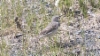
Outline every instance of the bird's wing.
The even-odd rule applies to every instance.
[[[57,23],[51,23],[53,24],[49,24],[46,28],[42,30],[40,34],[44,34],[42,35],[48,34],[57,29],[58,28],[57,25],[58,27]]]

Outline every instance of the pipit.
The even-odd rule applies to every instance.
[[[57,15],[55,17],[54,15],[51,19],[51,21],[47,26],[47,27],[42,30],[39,35],[39,38],[44,37],[49,37],[55,34],[58,29],[58,28],[60,25],[60,21],[59,20],[61,16]]]

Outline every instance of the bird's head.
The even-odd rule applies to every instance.
[[[57,15],[52,17],[52,21],[59,22],[59,20],[61,16]]]

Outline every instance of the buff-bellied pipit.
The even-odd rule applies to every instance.
[[[39,35],[39,38],[44,37],[49,37],[56,33],[56,30],[57,32],[59,25],[60,27],[60,21],[59,20],[61,16],[57,15],[55,17],[54,15],[51,19],[51,21],[47,26],[47,27],[42,30]]]

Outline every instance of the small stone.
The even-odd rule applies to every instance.
[[[98,36],[98,39],[100,39],[100,36]]]
[[[18,38],[22,36],[24,34],[20,33],[17,33],[14,38]]]

